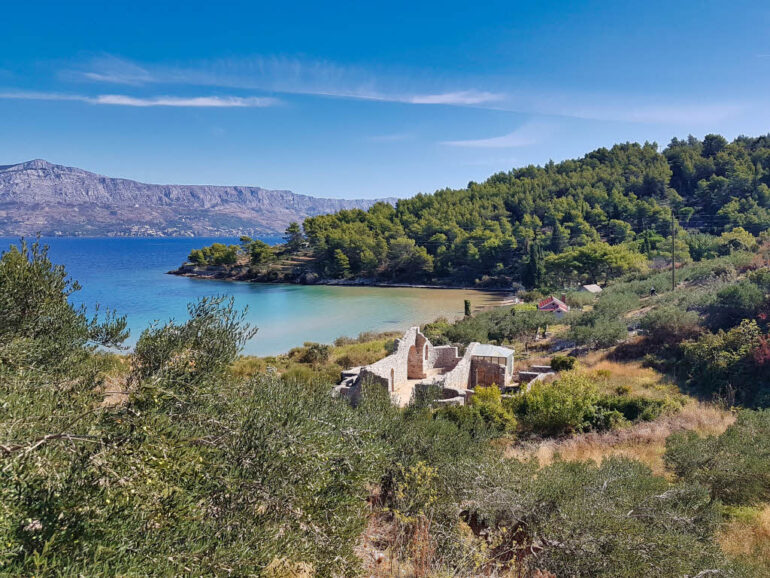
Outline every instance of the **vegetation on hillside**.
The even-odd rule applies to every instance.
[[[660,384],[614,375],[608,368],[561,356],[565,374],[555,383],[538,386],[520,397],[504,398],[497,388],[480,389],[471,406],[433,409],[427,397],[402,410],[392,406],[383,390],[366,388],[357,409],[330,395],[331,375],[341,367],[371,362],[391,350],[389,335],[340,340],[333,346],[311,343],[276,358],[239,358],[238,350],[254,331],[225,299],[202,300],[189,306],[189,319],[147,327],[132,352],[119,356],[95,349],[97,343],[116,347],[125,336],[123,320],[113,316],[91,319],[65,299],[76,287],[39,247],[21,248],[0,257],[0,344],[0,573],[20,575],[78,575],[188,574],[287,576],[415,575],[580,576],[761,576],[764,542],[755,537],[750,550],[731,548],[732,537],[757,526],[770,490],[766,476],[770,430],[766,412],[743,411],[734,425],[707,438],[686,434],[671,437],[662,460],[669,467],[667,478],[635,458],[615,455],[598,461],[562,460],[540,462],[530,455],[510,456],[517,438],[560,441],[579,435],[611,435],[692,411],[693,402]],[[759,337],[738,352],[755,360],[767,330],[749,282],[767,295],[765,269],[751,265],[752,255],[736,254],[689,266],[680,275],[697,290],[644,295],[657,273],[641,272],[607,289],[586,314],[594,325],[584,325],[578,312],[566,322],[571,326],[596,327],[603,315],[624,316],[626,307],[640,308],[640,294],[658,308],[688,306],[697,317],[679,319],[683,343],[653,337],[666,317],[647,323],[644,336],[622,355],[648,355],[655,365],[706,338],[755,324]],[[494,311],[431,327],[435,334],[458,342],[505,325],[494,338],[502,341],[555,331],[537,312],[521,307]],[[725,287],[741,286],[746,323],[724,321]]]
[[[507,287],[522,284],[529,288],[599,282],[646,269],[649,259],[671,260],[672,250],[678,262],[709,258],[739,250],[753,250],[756,236],[770,228],[770,137],[740,137],[729,143],[721,136],[711,134],[702,139],[674,140],[660,153],[655,144],[627,143],[597,150],[580,159],[527,167],[496,175],[460,190],[447,189],[399,201],[395,207],[381,202],[367,211],[349,210],[308,218],[303,223],[304,237],[295,224],[287,234],[287,244],[272,253],[292,266],[273,268],[273,276],[286,280],[300,280],[361,278],[384,282],[420,282]],[[228,247],[202,254],[194,251],[189,260],[194,263],[221,264],[229,259]],[[252,254],[252,265],[266,264],[267,260],[254,261],[251,248],[243,248],[244,261]],[[258,267],[251,273],[253,278],[270,279],[270,275]]]

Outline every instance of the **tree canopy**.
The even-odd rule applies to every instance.
[[[770,137],[739,137],[730,143],[716,134],[703,138],[674,139],[661,153],[655,143],[626,143],[594,151],[579,159],[522,168],[493,175],[483,183],[470,183],[465,189],[445,189],[399,201],[395,207],[380,202],[367,211],[349,210],[305,219],[304,229],[320,275],[331,277],[353,276],[393,280],[499,284],[542,282],[541,262],[551,263],[551,274],[560,263],[568,265],[563,281],[598,280],[640,267],[639,252],[649,257],[670,255],[672,214],[677,225],[712,236],[724,234],[721,248],[748,249],[754,236],[770,227]],[[700,258],[709,249],[696,245],[699,239],[682,236],[674,247],[680,259],[689,260],[691,246]],[[348,267],[340,267],[341,254],[348,259]]]

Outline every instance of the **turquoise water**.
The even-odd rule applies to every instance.
[[[131,335],[128,344],[132,345],[146,326],[154,320],[185,319],[187,303],[201,297],[220,295],[234,296],[237,307],[248,307],[248,320],[259,328],[256,337],[247,344],[245,354],[270,355],[284,352],[307,341],[330,342],[341,335],[355,336],[364,331],[402,330],[411,325],[430,321],[440,316],[455,318],[462,315],[464,298],[472,299],[474,307],[489,305],[501,299],[501,295],[471,291],[395,288],[308,286],[247,283],[192,279],[165,274],[179,265],[190,251],[215,241],[235,243],[234,239],[189,238],[179,239],[111,238],[52,238],[43,240],[50,248],[51,260],[65,265],[69,274],[84,287],[71,300],[91,308],[97,303],[127,316]],[[4,250],[17,239],[0,239],[0,247]]]

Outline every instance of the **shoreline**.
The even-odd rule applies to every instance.
[[[274,280],[249,278],[236,275],[227,275],[221,270],[208,273],[191,268],[187,270],[183,266],[175,270],[168,271],[166,274],[194,279],[207,280],[237,282],[272,285],[280,284],[293,285],[303,285],[310,286],[314,285],[329,286],[356,287],[398,288],[419,289],[429,289],[468,290],[492,293],[507,293],[513,296],[517,293],[515,288],[501,288],[460,285],[443,285],[396,283],[391,283],[358,278],[354,279],[318,279],[311,282],[298,282],[283,278]]]

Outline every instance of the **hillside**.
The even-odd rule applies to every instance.
[[[286,280],[307,278],[309,272],[324,280],[430,283],[472,286],[561,286],[606,281],[613,276],[640,269],[646,260],[669,261],[671,257],[671,232],[675,225],[677,262],[694,260],[752,242],[751,238],[770,228],[770,137],[739,137],[730,143],[720,135],[708,135],[703,139],[674,140],[661,152],[656,144],[625,143],[594,151],[578,159],[518,169],[493,175],[483,183],[470,183],[466,189],[447,189],[399,201],[395,207],[379,203],[367,211],[345,210],[304,220],[304,243],[295,243],[297,253],[312,253],[313,262],[292,273]]]
[[[395,334],[341,337],[332,344],[307,343],[280,356],[238,357],[239,348],[257,332],[224,296],[191,302],[188,318],[149,325],[132,351],[116,354],[96,348],[118,346],[126,337],[126,319],[104,314],[92,319],[65,298],[78,288],[37,242],[0,252],[0,454],[0,575],[189,575],[289,577],[352,576],[546,578],[718,577],[753,578],[770,576],[770,409],[770,247],[767,241],[752,252],[740,251],[681,267],[678,288],[667,288],[668,272],[649,271],[609,283],[601,294],[566,293],[573,310],[561,320],[535,310],[536,291],[524,303],[477,312],[453,324],[442,319],[421,328],[432,343],[494,342],[515,348],[517,370],[546,363],[559,374],[512,392],[477,385],[462,405],[448,405],[429,388],[403,409],[391,404],[388,391],[374,382],[365,386],[356,407],[330,393],[342,370],[371,363],[393,352]]]
[[[281,190],[268,190],[257,187],[195,185],[158,185],[102,176],[77,168],[56,165],[40,159],[14,165],[0,166],[0,236],[30,235],[38,232],[47,235],[98,236],[228,236],[273,234],[284,229],[290,222],[343,209],[366,209],[375,201],[316,198]]]

